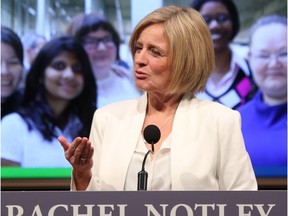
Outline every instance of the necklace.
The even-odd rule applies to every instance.
[[[175,114],[176,113],[172,113],[167,119],[160,127],[159,125],[159,129],[165,128],[164,127],[171,119]],[[149,124],[148,123],[148,125],[149,125]]]
[[[162,129],[171,119],[174,115],[174,113],[168,118],[167,119],[159,128]]]
[[[175,114],[176,113],[172,113],[167,119],[159,128],[160,131],[171,119]],[[147,143],[147,142],[144,138],[143,136],[143,140],[146,145]]]

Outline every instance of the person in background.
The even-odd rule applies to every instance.
[[[20,83],[23,77],[23,46],[19,37],[13,30],[5,26],[1,26],[1,118],[10,113],[16,110],[22,98],[22,93],[23,89],[20,88]]]
[[[45,37],[35,32],[31,32],[24,36],[23,43],[25,51],[25,61],[26,71],[28,71],[30,67],[40,50],[45,44],[47,41]]]
[[[111,103],[127,99],[136,98],[142,93],[135,87],[133,78],[130,70],[125,66],[123,66],[123,62],[120,57],[119,48],[121,42],[118,34],[112,24],[102,17],[95,14],[87,14],[85,15],[79,15],[71,22],[67,32],[73,33],[76,38],[80,40],[88,55],[91,63],[94,74],[97,79],[98,93],[98,102],[97,100],[98,107],[101,107]]]
[[[129,63],[127,63],[121,59],[120,54],[120,49],[121,39],[116,30],[112,25],[112,24],[107,21],[105,17],[99,14],[95,13],[88,14],[80,13],[73,17],[71,21],[68,25],[66,31],[67,34],[69,35],[76,36],[77,32],[82,28],[84,23],[92,25],[94,20],[99,21],[99,19],[107,22],[108,23],[106,29],[108,29],[113,34],[114,42],[116,46],[117,50],[116,55],[116,59],[115,64],[117,64],[124,67],[124,68],[128,69],[130,68],[128,64]],[[108,26],[109,24],[109,28]]]
[[[260,18],[251,28],[249,40],[249,50],[248,57],[255,80],[259,90],[252,100],[238,110],[242,117],[242,130],[247,150],[250,155],[253,166],[282,166],[287,174],[287,83],[287,18],[276,15],[269,15]]]
[[[76,15],[72,17],[71,21],[68,23],[65,33],[72,36],[75,36],[76,32],[81,28],[85,15],[85,13],[80,13],[76,14]],[[96,15],[95,13],[95,16],[99,16],[101,15]]]
[[[230,45],[240,29],[240,25],[237,7],[232,0],[194,0],[190,6],[199,11],[205,20],[209,28],[214,45],[215,57],[215,61],[216,65],[214,70],[207,83],[205,91],[197,95],[200,99],[206,99],[219,102],[233,109],[237,109],[252,98],[256,91],[256,86],[254,82],[246,59],[239,56],[236,52],[231,49]]]
[[[156,10],[144,17],[132,32],[129,45],[134,60],[134,74],[137,87],[146,92],[141,97],[116,103],[100,108],[95,112],[89,140],[85,137],[78,137],[70,144],[62,135],[58,138],[65,152],[65,156],[73,167],[72,182],[72,190],[137,190],[137,173],[141,170],[143,158],[148,155],[146,166],[149,175],[147,183],[147,190],[257,190],[257,184],[250,160],[245,148],[241,131],[240,117],[239,113],[218,103],[197,99],[194,94],[204,89],[207,80],[211,73],[214,66],[214,58],[213,45],[207,25],[199,13],[191,8],[183,8],[175,6],[168,6]],[[156,125],[160,132],[159,140],[155,140],[154,149],[149,143],[143,132],[149,125]]]
[[[71,141],[77,136],[89,136],[92,119],[96,108],[96,82],[90,65],[88,56],[80,43],[74,37],[60,37],[49,41],[41,50],[33,63],[27,76],[23,101],[17,112],[12,113],[6,116],[2,119],[1,132],[1,162],[2,166],[41,167],[70,167],[70,165],[63,157],[63,151],[57,139],[58,135],[64,135]]]

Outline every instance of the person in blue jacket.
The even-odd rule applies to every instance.
[[[259,88],[258,92],[251,101],[239,109],[242,117],[242,130],[247,150],[250,155],[253,166],[256,167],[266,166],[273,167],[283,167],[284,172],[286,172],[287,160],[287,18],[276,15],[269,15],[261,18],[252,26],[250,36],[249,49],[249,60],[255,80]]]

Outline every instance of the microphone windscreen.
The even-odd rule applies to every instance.
[[[143,135],[144,133],[144,139],[145,139],[147,143],[151,144],[155,144],[156,143],[160,140],[161,134],[160,129],[155,125],[148,125],[144,130]]]

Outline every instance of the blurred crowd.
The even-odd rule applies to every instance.
[[[39,167],[71,167],[63,156],[63,151],[57,139],[58,136],[65,136],[71,141],[77,136],[89,136],[93,114],[96,109],[119,101],[136,98],[143,94],[134,85],[133,67],[120,57],[120,46],[122,42],[117,31],[106,18],[97,14],[79,14],[73,18],[67,27],[66,34],[49,39],[34,32],[25,35],[22,39],[10,28],[1,25],[1,146],[1,160],[2,166]],[[197,10],[203,17],[209,28],[213,42],[215,55],[215,68],[206,85],[205,91],[199,93],[195,96],[201,99],[215,101],[240,112],[242,120],[242,131],[247,150],[250,155],[253,166],[286,166],[287,162],[287,18],[274,14],[262,17],[251,27],[249,36],[248,53],[247,57],[239,56],[230,46],[240,29],[239,13],[236,6],[232,0],[196,0],[191,3],[191,7]]]

